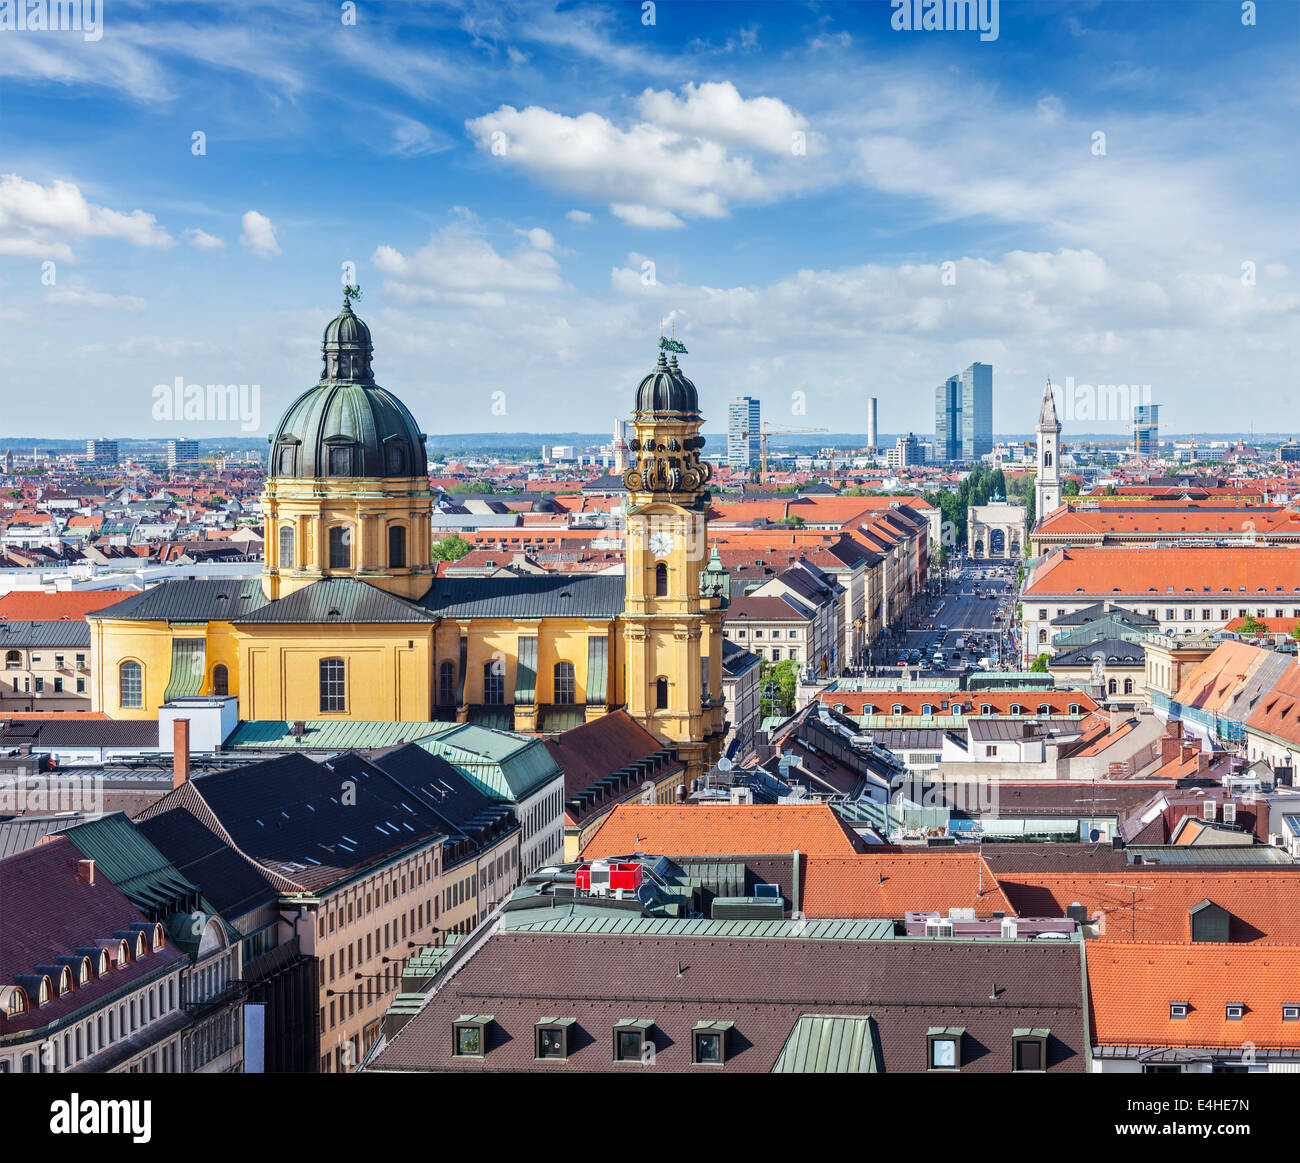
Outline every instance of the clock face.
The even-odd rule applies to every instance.
[[[674,541],[670,533],[663,532],[656,532],[651,535],[648,543],[650,549],[655,556],[661,558],[667,557],[673,551]]]

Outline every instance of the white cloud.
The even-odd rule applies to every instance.
[[[143,310],[146,305],[145,299],[125,295],[117,296],[102,292],[91,291],[81,288],[60,288],[56,287],[45,290],[44,298],[47,303],[63,306],[81,306],[99,309],[114,309],[135,313]]]
[[[743,148],[754,148],[781,155],[790,155],[794,131],[807,130],[807,120],[779,99],[768,97],[743,98],[731,82],[709,82],[698,85],[688,83],[682,87],[680,98],[670,92],[647,90],[637,100],[638,111],[645,120],[663,129]]]
[[[276,238],[274,227],[269,218],[253,209],[243,214],[241,243],[246,247],[263,256],[279,255],[281,250]]]
[[[226,245],[222,239],[198,228],[194,228],[187,232],[189,245],[202,250],[215,250],[224,249]]]
[[[567,212],[565,216],[568,221],[574,224],[582,226],[589,225],[596,221],[595,217],[588,212],[578,209],[572,209]]]
[[[140,210],[124,213],[88,202],[76,184],[58,179],[47,187],[14,174],[0,175],[0,254],[73,261],[73,253],[67,242],[92,238],[113,238],[144,247],[168,248],[176,241],[158,225],[154,216]]]
[[[657,229],[679,228],[685,225],[683,221],[670,211],[637,204],[613,203],[610,207],[611,213],[631,226],[644,228]]]
[[[555,246],[550,233],[539,229],[522,232],[527,241],[507,254],[500,254],[488,241],[459,225],[444,229],[410,257],[387,245],[378,246],[370,260],[387,279],[384,291],[399,302],[407,304],[440,302],[487,307],[504,306],[508,294],[556,292],[564,287],[558,262],[548,251]]]

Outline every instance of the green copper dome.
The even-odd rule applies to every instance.
[[[655,369],[641,381],[637,391],[636,404],[636,413],[684,413],[698,415],[699,410],[697,391],[694,384],[680,371],[675,354],[669,361],[661,350]]]
[[[375,384],[371,367],[372,347],[370,329],[354,313],[347,299],[339,313],[325,328],[322,344],[324,366],[320,382],[291,403],[272,436],[268,476],[279,478],[420,477],[428,475],[424,436],[409,411],[396,396]]]

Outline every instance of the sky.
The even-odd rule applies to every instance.
[[[729,397],[756,394],[771,423],[862,433],[868,396],[878,397],[882,432],[934,432],[934,385],[977,360],[994,365],[994,431],[1031,431],[1047,378],[1058,386],[1065,433],[1124,430],[1123,384],[1159,405],[1167,431],[1293,431],[1297,422],[1300,5],[1284,0],[1000,2],[996,40],[974,31],[896,30],[890,3],[707,2],[642,4],[284,0],[269,4],[105,1],[99,34],[6,29],[0,3],[0,437],[221,437],[264,433],[320,373],[320,332],[339,307],[345,273],[361,286],[378,382],[401,396],[426,432],[607,431],[629,413],[637,381],[652,367],[661,326],[683,342],[709,430],[722,429]],[[244,416],[170,417],[156,386],[257,385]]]

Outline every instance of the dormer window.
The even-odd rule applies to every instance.
[[[1282,1005],[1282,1020],[1285,1022],[1291,1022],[1300,1021],[1300,1003],[1294,1004],[1288,1003]]]
[[[138,933],[136,939],[136,945],[135,956],[136,960],[142,959],[148,953],[143,933]]]
[[[59,983],[58,992],[60,997],[64,996],[72,991],[73,985],[71,970],[66,966],[61,969],[59,976]]]
[[[494,1019],[492,1015],[461,1015],[453,1025],[454,1036],[453,1043],[453,1054],[457,1057],[483,1057],[486,1051],[487,1031]]]
[[[152,950],[157,951],[163,948],[164,942],[164,933],[161,923],[155,925],[152,938]]]
[[[958,1071],[961,1065],[961,1044],[965,1029],[949,1027],[931,1027],[927,1034],[927,1069],[934,1071]]]
[[[1183,1001],[1169,1002],[1169,1015],[1171,1020],[1182,1020],[1187,1018],[1190,1008],[1190,1003]]]
[[[1225,1006],[1225,1018],[1229,1021],[1240,1021],[1244,1019],[1245,1007],[1244,1003],[1227,1003]]]

